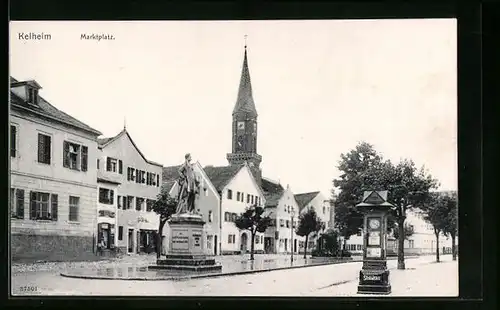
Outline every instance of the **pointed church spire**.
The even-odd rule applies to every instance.
[[[252,89],[250,75],[248,67],[247,51],[246,34],[245,36],[245,46],[244,57],[241,75],[238,93],[237,101],[233,110],[233,114],[242,112],[247,114],[250,117],[256,117],[257,113],[254,102],[252,93]]]

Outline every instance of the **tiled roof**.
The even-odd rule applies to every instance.
[[[272,192],[274,193],[269,192],[265,192],[264,194],[266,201],[265,207],[273,207],[277,206],[279,201],[283,195],[284,191],[280,191],[278,192]]]
[[[146,162],[152,165],[163,167],[163,165],[147,159],[137,146],[126,129],[125,127],[121,132],[116,135],[117,136],[106,138],[99,138],[98,140],[98,144],[100,148],[104,147],[113,141],[124,135],[125,133],[137,151]]]
[[[163,167],[162,177],[163,183],[177,180],[179,177],[179,173],[178,171],[181,166],[182,165],[179,165],[175,166],[171,166]]]
[[[275,182],[267,178],[263,177],[262,176],[261,185],[261,186],[264,192],[276,193],[279,192],[284,191],[284,189],[281,185],[281,184]]]
[[[243,165],[233,165],[231,166],[220,166],[222,167],[207,166],[203,168],[207,176],[211,182],[218,191],[222,191],[223,189],[235,175],[239,172]]]
[[[295,198],[299,207],[299,210],[301,210],[311,201],[321,192],[317,191],[315,192],[303,193],[295,195]]]
[[[249,117],[256,117],[257,113],[253,99],[250,75],[248,67],[247,52],[245,47],[244,59],[243,64],[238,94],[237,101],[233,110],[233,114],[236,113],[245,113]]]
[[[36,106],[28,103],[23,99],[11,91],[11,103],[15,106],[21,107],[23,108],[50,118],[70,126],[92,133],[97,136],[101,135],[102,133],[95,129],[82,122],[60,110],[56,108],[39,95],[38,98],[38,103]],[[29,82],[19,82],[11,76],[10,78],[10,84],[15,83],[19,85],[24,85]],[[34,80],[33,83],[37,83]]]

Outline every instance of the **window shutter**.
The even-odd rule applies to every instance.
[[[111,158],[109,157],[107,157],[106,167],[106,171],[111,171]]]
[[[86,146],[82,146],[81,153],[81,170],[83,171],[87,171],[88,163],[88,147]]]
[[[66,141],[64,141],[63,144],[63,167],[69,167],[69,143]]]
[[[36,192],[30,191],[30,219],[35,220],[37,216],[36,203]]]
[[[38,162],[44,163],[44,137],[43,135],[39,133],[38,136]]]
[[[11,150],[11,157],[15,157],[16,155],[16,142],[17,132],[17,128],[18,127],[10,125],[11,131],[11,140],[10,144]]]
[[[118,161],[119,167],[119,174],[123,174],[123,165],[122,160],[120,160]]]
[[[22,189],[17,189],[16,194],[17,201],[16,202],[16,214],[18,218],[24,219],[24,190]]]
[[[110,190],[110,204],[114,204],[114,191],[112,190]]]
[[[53,220],[57,221],[58,213],[58,195],[56,194],[52,194],[51,197],[51,216],[52,220]]]

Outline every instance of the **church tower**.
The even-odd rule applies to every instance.
[[[227,154],[227,159],[230,165],[239,165],[247,161],[260,185],[261,176],[260,165],[262,158],[257,152],[257,118],[258,116],[253,98],[250,76],[247,57],[247,46],[245,45],[243,64],[240,81],[237,100],[232,113],[232,153]]]

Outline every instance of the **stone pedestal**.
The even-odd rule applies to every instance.
[[[169,221],[170,230],[169,239],[169,250],[165,259],[158,259],[156,265],[149,267],[153,269],[180,270],[193,271],[215,271],[223,269],[221,265],[217,265],[214,258],[208,258],[205,254],[205,239],[203,227],[205,223],[200,215],[196,214],[182,214],[180,215],[174,215]]]
[[[363,294],[391,294],[391,286],[389,282],[389,270],[387,269],[387,265],[386,260],[376,261],[364,260],[362,270],[360,271],[359,278],[358,293]]]

